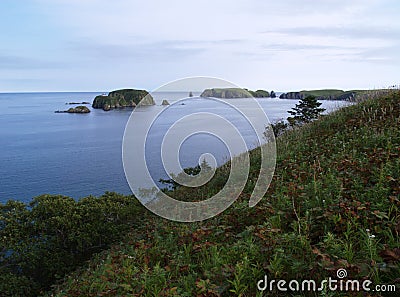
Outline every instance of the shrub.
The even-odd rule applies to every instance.
[[[69,197],[50,195],[44,195],[34,198],[29,205],[16,201],[9,201],[5,204],[0,204],[0,271],[1,277],[0,295],[10,294],[20,296],[36,296],[40,289],[46,289],[57,280],[73,270],[96,253],[108,247],[112,243],[120,239],[132,226],[142,211],[141,205],[131,196],[124,196],[108,192],[99,198],[90,196],[77,201]],[[20,291],[29,288],[30,295],[26,292],[21,295]]]

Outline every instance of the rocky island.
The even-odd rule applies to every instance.
[[[237,88],[211,88],[213,89],[208,89],[204,90],[200,96],[201,97],[227,98],[252,98],[250,97],[263,98],[270,97],[270,95],[268,91],[262,90],[252,91],[247,89]]]
[[[102,95],[96,96],[93,102],[92,107],[96,109],[103,109],[104,111],[108,111],[112,109],[128,107],[136,107],[139,103],[143,106],[151,105],[155,105],[154,99],[149,93],[149,92],[145,90],[127,89],[122,89],[120,90],[113,91],[106,95]]]
[[[64,104],[69,105],[77,105],[81,104],[84,105],[88,105],[91,103],[89,102],[84,101],[82,102],[68,102]]]
[[[80,114],[89,113],[91,112],[89,108],[85,106],[78,106],[74,108],[70,108],[67,110],[62,111],[58,110],[54,112],[56,113],[78,113]]]

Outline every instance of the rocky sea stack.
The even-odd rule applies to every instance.
[[[67,110],[58,110],[54,112],[56,113],[78,113],[80,114],[89,113],[91,112],[89,108],[85,106],[78,106],[74,108],[70,108]]]
[[[66,111],[69,113],[90,113],[90,109],[88,107],[84,106],[78,106],[74,108],[70,108]]]
[[[106,111],[113,109],[119,108],[130,107],[136,107],[139,103],[143,106],[151,105],[155,105],[154,99],[149,93],[149,92],[145,90],[127,89],[122,89],[120,90],[113,91],[106,95],[102,95],[96,96],[93,102],[92,107],[98,109],[102,109]]]
[[[170,105],[170,103],[165,99],[163,100],[161,105],[167,106],[165,105]]]

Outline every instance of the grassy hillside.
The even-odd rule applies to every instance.
[[[336,96],[341,95],[345,92],[343,90],[335,89],[323,89],[319,90],[304,90],[299,92],[306,95],[306,96],[310,96],[311,95],[317,97]]]
[[[262,201],[255,208],[248,208],[248,200],[256,179],[260,158],[258,149],[251,153],[252,168],[247,186],[236,203],[221,215],[201,223],[182,224],[168,221],[149,214],[139,227],[127,234],[124,242],[98,255],[83,268],[67,277],[64,282],[54,289],[52,296],[261,296],[256,287],[257,281],[267,274],[269,279],[307,279],[322,280],[330,276],[336,279],[336,271],[340,268],[346,269],[350,279],[369,279],[375,284],[396,284],[399,292],[400,268],[399,264],[400,256],[400,92],[394,93],[345,108],[297,130],[287,132],[277,139],[277,169],[269,190]],[[222,186],[228,173],[227,167],[218,169],[217,175],[208,185],[193,191],[181,187],[173,193],[179,200],[210,196]],[[320,296],[347,296],[356,294],[344,292],[330,292],[325,290],[314,294]],[[274,296],[289,296],[275,291]],[[376,291],[362,296],[377,296]],[[267,291],[263,296],[271,296]]]
[[[337,89],[320,89],[318,90],[305,90],[297,92],[293,92],[283,93],[280,96],[281,99],[295,99],[299,100],[309,96],[313,96],[320,100],[343,100],[356,102],[368,96],[374,97],[384,95],[390,92],[390,89],[363,90],[351,90],[345,91]]]

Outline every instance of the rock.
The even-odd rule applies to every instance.
[[[304,94],[303,94],[300,92],[290,92],[286,93],[282,93],[279,98],[282,99],[295,99],[299,100],[304,99]]]
[[[91,103],[89,102],[84,102],[86,101],[82,102],[67,102],[66,105],[80,105],[78,104],[87,105]]]
[[[106,111],[117,108],[136,107],[139,103],[143,106],[151,105],[155,105],[153,97],[145,90],[125,89],[110,92],[108,95],[102,95],[96,96],[91,107],[96,108],[100,108]]]
[[[161,105],[170,105],[170,103],[165,99],[163,100]]]
[[[78,106],[74,108],[72,108],[72,107],[67,110],[58,110],[54,112],[56,113],[89,113],[91,112],[89,108],[85,106]]]
[[[69,113],[90,113],[90,109],[88,107],[84,106],[78,106],[74,108],[70,108],[66,111]]]

